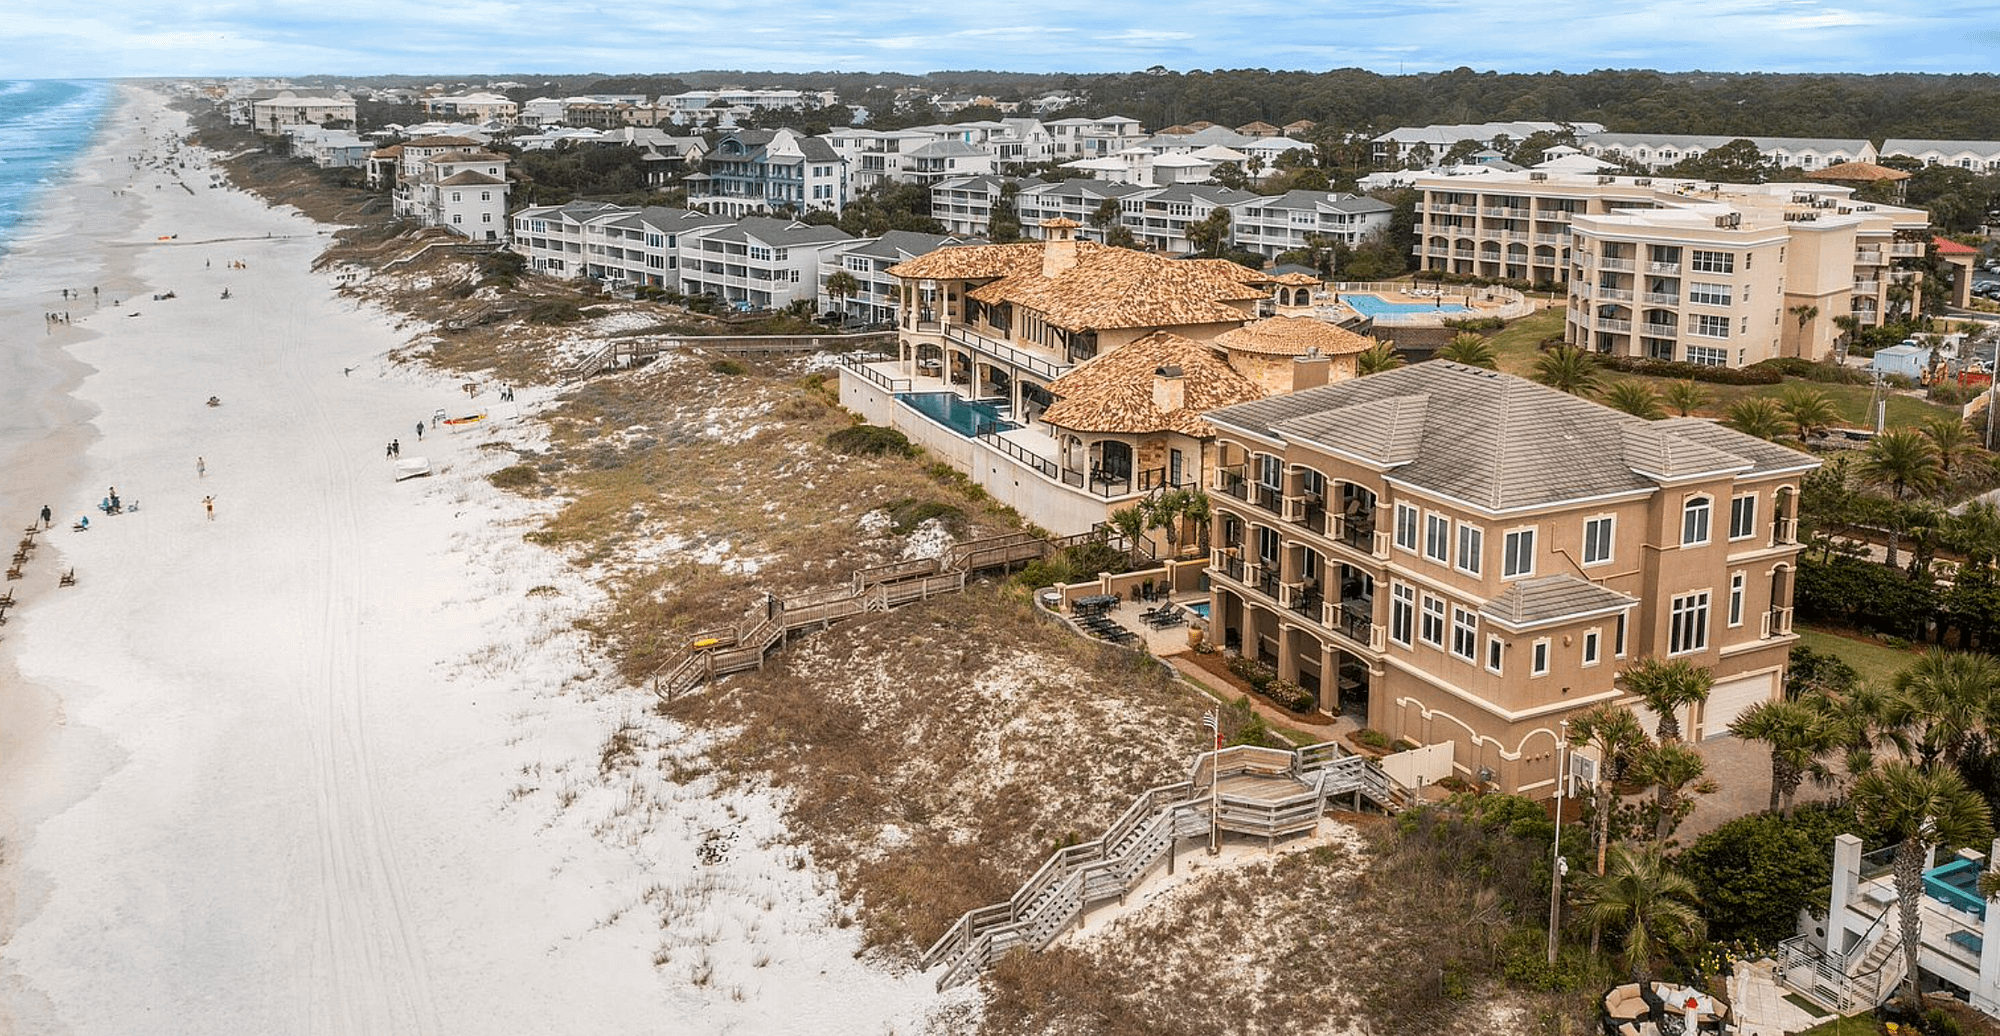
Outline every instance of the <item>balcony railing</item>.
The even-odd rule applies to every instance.
[[[1646,304],[1668,306],[1678,306],[1681,297],[1676,294],[1669,294],[1648,292],[1643,294],[1642,299]]]
[[[1632,325],[1630,321],[1610,318],[1598,318],[1595,322],[1595,327],[1600,330],[1618,333],[1627,333],[1631,331]]]
[[[1880,251],[1857,251],[1854,261],[1856,265],[1869,266],[1878,266],[1884,263],[1884,253]]]
[[[1677,262],[1666,262],[1652,261],[1647,263],[1647,269],[1649,273],[1674,275],[1680,273],[1681,265]]]
[[[1234,547],[1219,547],[1211,551],[1211,568],[1217,573],[1238,583],[1245,583],[1246,565],[1241,557],[1230,552],[1240,548]]]
[[[1852,291],[1860,294],[1875,295],[1879,290],[1882,284],[1877,280],[1858,280],[1853,283]]]
[[[1067,372],[1073,366],[1069,363],[1052,361],[968,330],[960,325],[950,325],[943,330],[946,338],[1026,371],[1051,380]]]
[[[1284,585],[1284,606],[1295,613],[1305,616],[1315,622],[1321,622],[1324,599],[1322,590],[1317,584],[1294,583]]]
[[[1281,489],[1259,483],[1254,486],[1254,493],[1253,502],[1262,509],[1280,515],[1284,513],[1284,497]]]
[[[1643,323],[1639,325],[1642,333],[1658,337],[1675,337],[1678,333],[1678,326],[1673,324]]]
[[[1888,249],[1888,253],[1895,257],[1921,257],[1925,251],[1925,243],[1916,241],[1908,241],[1906,242],[1893,242]]]
[[[1789,607],[1771,609],[1764,614],[1762,637],[1766,639],[1790,635],[1792,631],[1792,621],[1793,609]]]
[[[1623,301],[1631,301],[1634,293],[1628,289],[1600,286],[1594,290],[1598,297],[1608,300]]]
[[[1531,239],[1537,244],[1560,246],[1568,243],[1569,239],[1566,235],[1536,233]]]
[[[1772,536],[1772,546],[1792,546],[1797,545],[1797,519],[1793,517],[1780,516],[1773,519]]]
[[[1343,602],[1328,609],[1328,625],[1347,638],[1372,650],[1379,651],[1383,649],[1381,628],[1372,622],[1372,603],[1363,598]]]
[[[1597,265],[1602,269],[1618,271],[1632,271],[1635,267],[1634,260],[1623,258],[1600,256]]]
[[[1274,600],[1280,600],[1280,582],[1277,575],[1275,563],[1259,563],[1249,566],[1250,583],[1258,592]]]
[[[1216,469],[1214,488],[1218,491],[1241,500],[1248,500],[1248,484],[1244,466],[1239,465]]]

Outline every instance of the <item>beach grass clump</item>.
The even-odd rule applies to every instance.
[[[885,508],[890,518],[892,531],[906,535],[927,522],[935,520],[947,529],[956,533],[964,529],[966,513],[959,507],[936,500],[926,499],[906,498],[889,503]]]
[[[914,457],[918,450],[903,433],[895,429],[863,423],[840,429],[827,435],[825,441],[829,448],[850,456],[891,456]]]
[[[532,324],[547,325],[557,325],[575,323],[585,318],[581,308],[575,301],[568,299],[550,299],[534,303],[528,310],[525,317],[526,321]]]
[[[515,464],[497,471],[489,476],[489,482],[497,488],[506,489],[524,489],[534,486],[539,482],[540,476],[536,468],[527,464]]]

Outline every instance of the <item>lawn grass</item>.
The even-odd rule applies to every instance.
[[[1531,375],[1541,342],[1548,337],[1562,334],[1564,322],[1564,309],[1560,306],[1552,306],[1515,321],[1491,337],[1490,342],[1494,349],[1499,369],[1504,372],[1526,377]]]
[[[1846,1018],[1836,1018],[1827,1022],[1796,1034],[1794,1036],[1878,1036],[1883,1031],[1880,1025],[1871,1017],[1863,1015]]]
[[[1875,641],[1859,639],[1821,630],[1795,626],[1802,643],[1813,651],[1835,655],[1856,669],[1865,681],[1878,686],[1888,686],[1896,675],[1919,657],[1915,652],[1893,648]]]

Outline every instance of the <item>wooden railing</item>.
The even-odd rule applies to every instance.
[[[943,966],[936,983],[941,990],[971,978],[1017,947],[1039,952],[1072,927],[1091,904],[1124,897],[1184,839],[1218,830],[1273,839],[1314,829],[1332,796],[1354,794],[1392,812],[1409,806],[1412,796],[1369,758],[1349,753],[1330,741],[1292,751],[1237,745],[1198,756],[1187,780],[1148,789],[1098,839],[1058,849],[1008,901],[966,911],[920,958],[921,969]],[[1253,774],[1295,780],[1298,794],[1254,799],[1217,791],[1220,775]]]

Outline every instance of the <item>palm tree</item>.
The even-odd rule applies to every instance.
[[[1789,312],[1797,318],[1801,331],[1806,327],[1819,315],[1820,311],[1816,305],[1808,304],[1801,304],[1787,308]]]
[[[841,270],[834,273],[829,276],[824,287],[825,294],[833,301],[833,312],[844,315],[844,301],[853,297],[860,292],[861,286],[857,279],[847,271]]]
[[[1777,700],[1760,702],[1743,711],[1729,726],[1730,732],[1739,738],[1764,742],[1770,746],[1772,781],[1768,811],[1789,815],[1797,788],[1808,775],[1822,781],[1830,775],[1823,758],[1840,747],[1843,732],[1812,704],[1802,701]]]
[[[1658,420],[1664,416],[1658,396],[1641,382],[1634,380],[1621,380],[1613,383],[1600,394],[1600,401],[1613,409],[1649,420]]]
[[[1692,796],[1714,794],[1720,786],[1706,775],[1704,759],[1695,749],[1678,742],[1668,742],[1641,754],[1633,764],[1631,774],[1635,779],[1657,789],[1655,843],[1663,843],[1692,806]]]
[[[1488,339],[1473,332],[1462,332],[1454,337],[1448,344],[1437,352],[1435,358],[1488,369],[1497,369],[1497,354]]]
[[[1596,361],[1593,355],[1585,350],[1572,345],[1560,345],[1541,354],[1536,360],[1533,376],[1534,380],[1567,393],[1582,396],[1590,394],[1597,384]]]
[[[1615,786],[1627,764],[1649,743],[1635,715],[1627,708],[1607,703],[1595,707],[1575,717],[1570,724],[1568,738],[1571,746],[1595,748],[1600,769],[1593,793],[1596,831],[1592,834],[1597,847],[1596,873],[1603,875],[1610,836],[1610,820],[1617,801]]]
[[[1993,722],[2000,709],[2000,664],[1987,655],[1933,649],[1896,675],[1892,686],[1906,700],[1916,753],[1924,763],[1938,762],[1955,766],[1969,739]]]
[[[1365,376],[1399,368],[1404,366],[1404,359],[1391,344],[1379,342],[1357,355],[1356,360],[1357,376]]]
[[[1943,475],[1948,480],[1957,474],[1957,470],[1977,450],[1977,438],[1963,420],[1940,416],[1927,421],[1923,427],[1923,432],[1935,448]]]
[[[1159,493],[1143,505],[1146,528],[1160,530],[1168,547],[1169,559],[1178,557],[1178,544],[1190,496],[1189,490],[1171,489]]]
[[[1707,404],[1710,398],[1708,392],[1692,379],[1687,379],[1668,383],[1661,393],[1667,404],[1677,411],[1679,416],[1686,417]]]
[[[1776,401],[1762,397],[1749,397],[1737,401],[1729,407],[1725,420],[1730,427],[1738,431],[1767,441],[1774,439],[1783,432],[1787,423],[1785,413]]]
[[[1805,442],[1812,433],[1823,430],[1830,425],[1837,415],[1835,407],[1825,394],[1815,389],[1794,385],[1778,396],[1778,405],[1795,429],[1801,442]]]
[[[1861,326],[1860,318],[1851,314],[1839,314],[1831,318],[1832,323],[1840,330],[1841,336],[1836,345],[1846,343],[1859,333]]]
[[[1203,557],[1208,555],[1212,516],[1209,497],[1205,492],[1197,488],[1190,488],[1185,490],[1187,497],[1182,514],[1187,523],[1193,527],[1196,533],[1198,547]]]
[[[1705,936],[1705,924],[1697,907],[1697,889],[1692,881],[1669,867],[1657,847],[1635,848],[1619,847],[1607,872],[1598,877],[1587,877],[1581,884],[1582,916],[1596,927],[1622,931],[1626,968],[1633,979],[1642,981],[1664,949],[1692,944]]]
[[[1656,736],[1662,744],[1682,740],[1677,714],[1679,708],[1707,701],[1713,682],[1712,673],[1684,659],[1666,661],[1650,656],[1637,661],[1622,673],[1627,690],[1639,696],[1658,718]]]
[[[1139,547],[1148,527],[1146,515],[1140,504],[1133,504],[1113,510],[1107,516],[1107,525],[1126,540],[1129,560],[1136,566],[1139,560]]]
[[[1898,692],[1862,683],[1842,693],[1819,688],[1808,691],[1800,699],[1818,710],[1836,729],[1845,753],[1843,765],[1848,775],[1858,775],[1872,768],[1877,747],[1885,744],[1907,757],[1914,748],[1908,731],[1914,720],[1914,712],[1907,697]]]
[[[1924,896],[1922,871],[1933,847],[1982,844],[1991,837],[1990,811],[1982,796],[1971,790],[1957,772],[1947,767],[1898,760],[1886,762],[1857,779],[1849,795],[1859,821],[1896,843],[1893,866],[1901,933],[1906,963],[1904,993],[1912,1009],[1919,1003],[1920,906]]]
[[[1876,436],[1861,454],[1856,471],[1864,482],[1889,489],[1893,500],[1899,503],[1912,491],[1927,494],[1937,489],[1943,477],[1938,452],[1932,440],[1923,433],[1909,429],[1889,429]],[[1896,517],[1889,522],[1886,564],[1896,568],[1901,520]]]

